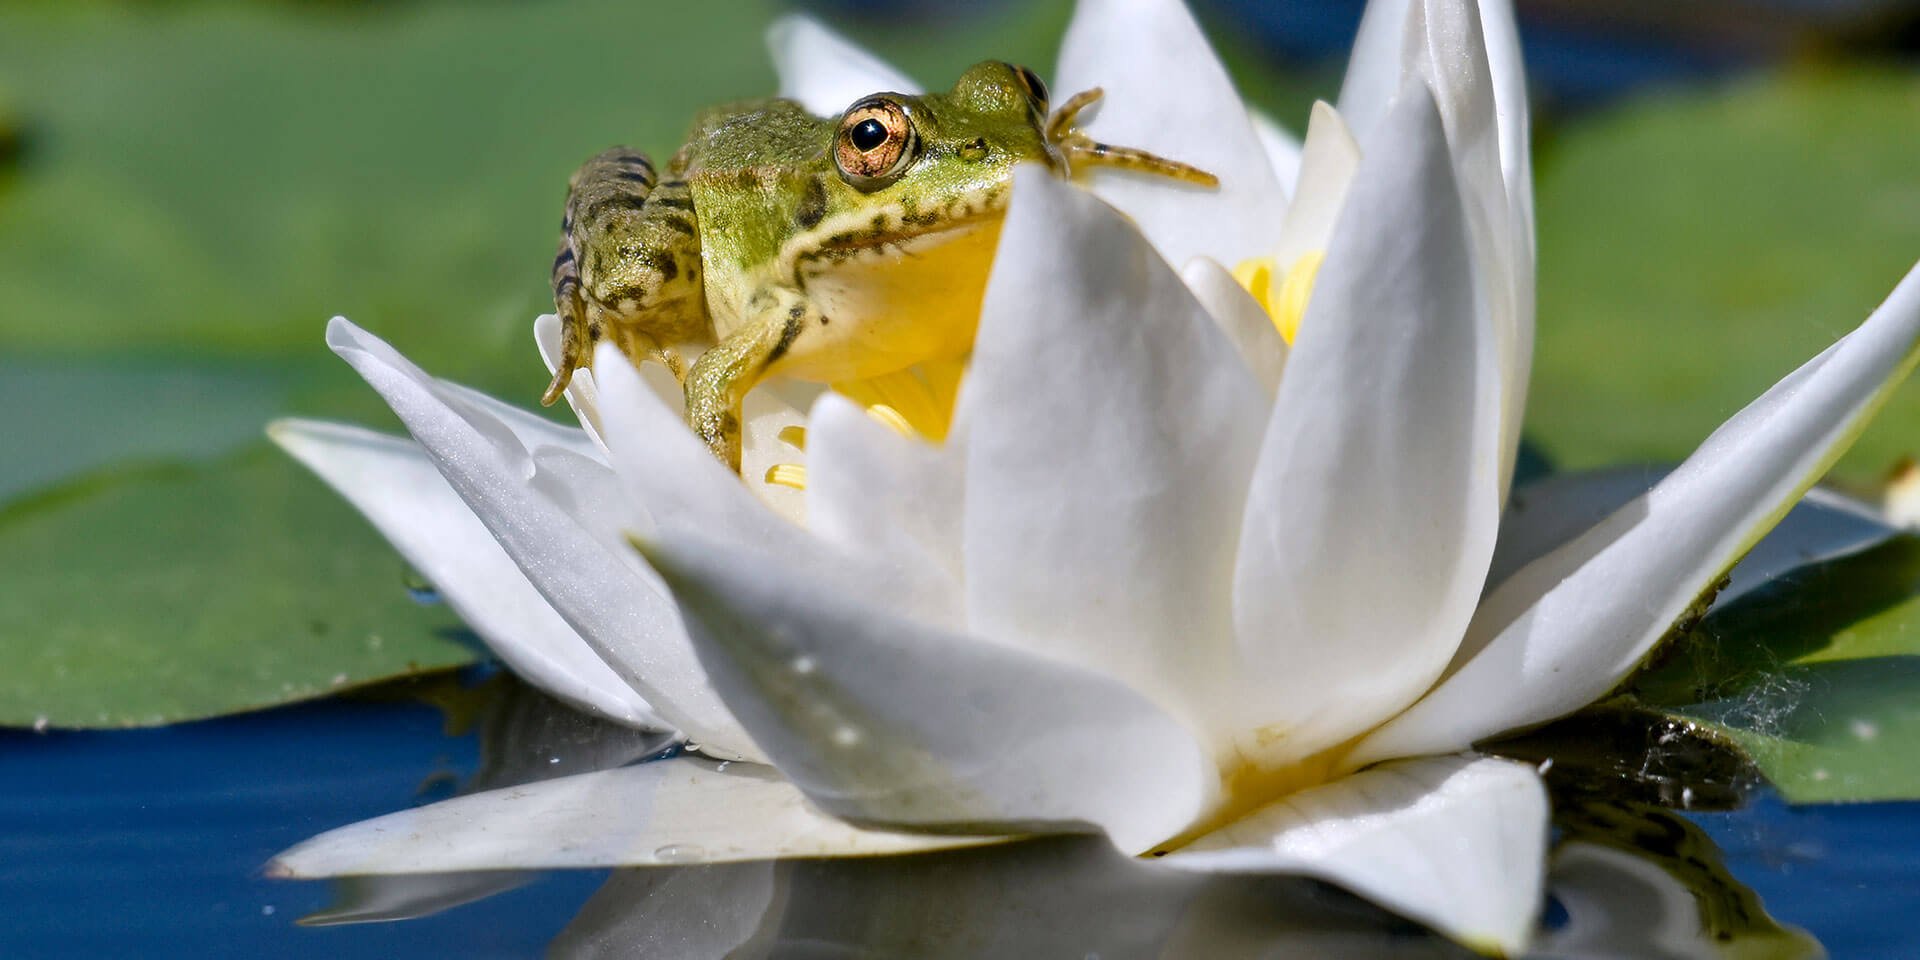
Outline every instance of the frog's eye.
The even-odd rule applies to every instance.
[[[845,113],[835,138],[834,155],[837,168],[847,182],[859,189],[870,190],[883,186],[904,171],[916,152],[917,140],[911,120],[903,106],[889,98],[875,97],[858,102]]]

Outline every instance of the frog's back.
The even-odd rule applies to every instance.
[[[808,114],[799,104],[780,98],[733,103],[704,112],[696,121],[677,165],[691,191],[698,214],[703,257],[707,264],[712,308],[728,315],[744,289],[752,285],[751,276],[770,267],[782,245],[791,237],[796,216],[809,192],[808,183],[818,178],[831,142],[832,122]]]
[[[769,176],[791,172],[806,158],[823,157],[831,142],[831,123],[810,114],[796,102],[778,97],[733,102],[706,110],[698,115],[676,162],[690,181],[735,175]]]

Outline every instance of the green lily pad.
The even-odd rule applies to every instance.
[[[1630,692],[1644,703],[1714,726],[1742,746],[1780,792],[1793,802],[1920,799],[1920,620],[1920,538],[1900,537],[1866,552],[1806,568],[1714,612],[1647,673],[1635,679]]]
[[[1905,69],[1809,69],[1720,89],[1675,93],[1627,103],[1611,113],[1569,125],[1542,151],[1538,187],[1540,269],[1538,342],[1527,429],[1563,468],[1578,469],[1624,461],[1663,462],[1683,458],[1725,418],[1865,318],[1920,255],[1920,77]],[[1909,387],[1896,394],[1838,469],[1843,476],[1871,478],[1920,445],[1920,389]]]
[[[0,410],[6,411],[8,447],[17,453],[0,460],[0,505],[22,494],[119,461],[207,459],[259,440],[261,417],[283,409],[290,384],[286,370],[207,362],[171,363],[131,358],[37,361],[0,357]]]
[[[324,695],[374,679],[460,666],[477,656],[449,611],[409,600],[402,562],[343,501],[262,442],[231,459],[207,466],[156,466],[94,476],[0,508],[0,663],[0,725],[74,727],[147,725],[203,717]]]

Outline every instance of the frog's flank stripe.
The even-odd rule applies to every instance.
[[[582,218],[590,224],[600,220],[609,210],[631,210],[636,211],[642,209],[648,201],[648,196],[644,194],[624,193],[614,193],[597,198],[589,203],[583,212]]]

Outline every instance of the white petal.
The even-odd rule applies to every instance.
[[[922,93],[920,86],[878,57],[808,15],[793,14],[779,18],[767,29],[766,42],[780,80],[779,95],[799,102],[817,116],[837,116],[856,100],[877,92]]]
[[[1288,762],[1357,735],[1412,702],[1441,674],[1470,618],[1490,560],[1497,524],[1498,369],[1488,320],[1473,295],[1463,222],[1434,102],[1416,78],[1383,124],[1382,148],[1365,156],[1289,359],[1249,499],[1234,586],[1235,623],[1247,667],[1247,750],[1271,763]]]
[[[761,388],[749,392],[742,403],[742,443],[741,480],[754,496],[792,524],[803,525],[806,521],[806,498],[804,490],[767,482],[770,470],[779,465],[807,466],[810,461],[807,451],[786,439],[791,428],[805,427],[807,423],[806,407],[791,405],[780,391]],[[659,364],[646,364],[652,369]]]
[[[1491,593],[1477,614],[1452,674],[1418,704],[1361,744],[1351,762],[1456,749],[1485,736],[1549,720],[1580,708],[1609,690],[1636,666],[1673,623],[1773,525],[1842,452],[1913,363],[1920,334],[1920,268],[1915,268],[1868,321],[1729,420],[1664,481],[1583,536],[1527,566]]]
[[[1533,343],[1534,271],[1531,179],[1525,87],[1510,2],[1506,0],[1373,0],[1364,16],[1339,103],[1364,148],[1385,113],[1388,99],[1407,74],[1423,74],[1436,90],[1462,190],[1484,297],[1493,312],[1503,371],[1504,406],[1501,477],[1504,488],[1517,449]]]
[[[1278,270],[1286,270],[1305,254],[1326,251],[1360,160],[1360,150],[1338,112],[1325,102],[1317,102],[1312,109],[1306,143],[1301,158],[1298,185],[1273,257]]]
[[[791,900],[782,882],[792,867],[791,862],[757,861],[681,868],[664,867],[615,871],[546,948],[544,955],[552,960],[646,960],[665,957],[674,960],[736,960],[778,956],[768,948],[768,922],[790,907]],[[849,861],[804,861],[810,864]]]
[[[857,828],[818,812],[796,788],[765,766],[743,762],[725,763],[682,757],[472,794],[367,820],[318,835],[276,856],[266,867],[269,875],[292,878],[514,869],[574,868],[727,862],[793,857],[885,855],[990,842],[981,838],[898,834]]]
[[[1135,220],[1169,263],[1183,264],[1201,254],[1228,265],[1269,251],[1285,215],[1285,194],[1242,100],[1191,14],[1178,0],[1080,0],[1063,42],[1055,85],[1056,100],[1097,86],[1106,92],[1097,120],[1087,124],[1087,133],[1107,143],[1142,149],[1201,168],[1220,178],[1217,191],[1128,171],[1095,170],[1087,182],[1093,190]]]
[[[1570,542],[1669,475],[1672,470],[1642,467],[1624,467],[1595,471],[1554,475],[1515,490],[1506,507],[1488,583],[1495,588],[1529,563]],[[1805,565],[1825,562],[1866,550],[1899,533],[1870,506],[1830,489],[1814,488],[1732,569],[1729,581],[1715,599],[1722,607],[1736,597]]]
[[[1138,851],[1181,831],[1205,810],[1219,781],[1211,758],[1182,726],[1125,686],[1099,675],[901,618],[837,589],[817,569],[784,567],[739,547],[729,547],[691,533],[669,533],[648,548],[648,559],[668,580],[715,685],[781,770],[827,811],[857,823],[981,833],[1054,832],[1098,827],[1123,850]]]
[[[1286,363],[1288,348],[1271,318],[1253,297],[1224,267],[1207,258],[1194,258],[1182,271],[1181,278],[1233,344],[1247,368],[1270,398],[1277,389]]]
[[[537,590],[610,667],[669,723],[711,749],[743,756],[759,755],[707,685],[670,604],[637,561],[606,543],[612,530],[645,527],[645,517],[612,497],[604,467],[589,488],[568,483],[598,466],[595,461],[555,446],[529,451],[506,424],[449,392],[386,344],[340,317],[328,327],[328,344],[378,391],[434,460],[446,480],[476,514]]]
[[[797,958],[911,958],[915,960],[981,960],[989,958],[1091,958],[1099,960],[1284,960],[1405,960],[1459,957],[1459,949],[1441,940],[1410,937],[1402,924],[1342,903],[1332,908],[1317,884],[1287,877],[1236,877],[1167,869],[1152,861],[1122,857],[1101,837],[1052,837],[1038,840],[893,858],[802,860],[618,871],[555,941],[548,955],[569,960],[670,957],[674,960]]]
[[[1245,490],[1269,401],[1230,343],[1183,283],[1134,230],[1097,198],[1035,170],[1020,170],[987,292],[971,371],[960,401],[968,426],[964,535],[968,624],[971,630],[1116,676],[1187,718],[1221,704],[1231,670],[1230,575]]]
[[[537,874],[507,871],[479,871],[462,873],[374,876],[343,878],[334,882],[332,899],[324,909],[303,915],[296,922],[301,928],[370,923],[382,923],[423,918],[515,890],[538,879]]]
[[[1200,839],[1161,860],[1166,866],[1218,872],[1299,873],[1329,881],[1482,951],[1516,955],[1525,945],[1541,907],[1548,814],[1546,791],[1531,766],[1498,759],[1451,756],[1400,762],[1377,767],[1290,796]]]
[[[269,425],[269,436],[351,502],[444,597],[449,607],[519,676],[567,703],[619,722],[648,728],[664,725],[642,698],[623,682],[546,602],[415,442],[350,426],[310,421],[282,420]]]
[[[869,553],[881,564],[916,571],[911,576],[940,578],[956,600],[959,595],[963,452],[952,444],[937,447],[902,436],[879,423],[858,406],[838,394],[826,393],[817,401],[808,420],[807,437],[810,459],[806,497],[810,531],[851,551]]]
[[[1256,134],[1266,153],[1277,183],[1288,198],[1295,196],[1302,158],[1302,141],[1275,120],[1256,108],[1249,113]]]
[[[958,600],[949,583],[921,568],[903,568],[873,561],[875,551],[842,549],[812,536],[750,490],[747,482],[720,463],[674,412],[641,381],[634,368],[613,346],[603,344],[596,357],[602,403],[614,465],[634,501],[645,504],[661,529],[684,528],[746,546],[786,566],[822,566],[851,583],[865,582],[894,599],[900,610],[946,622],[957,616]]]

